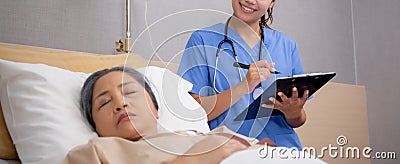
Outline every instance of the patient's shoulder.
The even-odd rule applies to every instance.
[[[90,139],[88,143],[90,145],[94,145],[100,143],[107,143],[105,144],[109,143],[113,143],[115,142],[120,143],[127,142],[131,142],[131,141],[124,139],[120,137],[94,137]]]
[[[221,133],[223,132],[224,133],[236,134],[236,133],[228,128],[229,127],[224,126],[220,126],[216,128],[211,131],[210,133],[218,133],[216,132]]]
[[[223,133],[233,135],[241,138],[246,140],[247,141],[251,144],[253,145],[254,144],[258,142],[259,141],[255,138],[248,137],[241,134],[237,133],[233,131],[227,127],[225,126],[221,126],[219,127],[218,127],[214,129],[210,132],[210,134],[217,133]]]

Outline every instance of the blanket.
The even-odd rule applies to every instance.
[[[285,163],[324,164],[325,162],[313,156],[309,156],[307,153],[302,157],[289,156],[300,153],[291,149],[282,147],[277,147],[270,139],[266,138],[260,141],[254,138],[250,138],[233,132],[226,127],[222,126],[206,134],[195,131],[179,131],[175,133],[163,133],[147,137],[138,141],[131,141],[117,137],[101,137],[93,138],[86,144],[78,146],[71,150],[63,162],[65,164],[88,163],[105,163],[103,164],[114,163],[122,164],[129,163],[133,163],[154,164],[167,162],[172,160],[178,156],[184,154],[195,144],[210,136],[224,137],[236,140],[248,146],[247,150],[240,151],[233,154],[222,161],[222,164],[243,163]],[[210,145],[202,145],[204,149],[200,152],[209,151],[218,147],[213,141]],[[280,152],[291,153],[289,154],[279,154]],[[261,158],[261,154],[269,155]],[[266,145],[270,146],[270,149],[266,148]]]
[[[178,156],[183,154],[189,150],[193,145],[211,135],[218,135],[237,140],[251,147],[256,148],[259,141],[253,138],[249,138],[234,132],[223,126],[213,130],[211,133],[206,134],[195,131],[179,131],[175,133],[163,133],[147,137],[138,141],[132,141],[117,137],[99,137],[93,138],[86,144],[77,146],[70,151],[63,162],[64,164],[87,163],[130,163],[137,162],[146,164],[160,163],[171,160]],[[205,145],[205,147],[215,147],[215,145]]]

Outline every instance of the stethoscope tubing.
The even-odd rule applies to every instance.
[[[228,43],[231,46],[234,58],[235,58],[235,62],[239,63],[238,62],[238,59],[235,48],[233,42],[233,41],[228,38],[228,29],[229,23],[232,17],[229,17],[226,22],[225,24],[224,35],[224,39],[219,42],[218,47],[216,54],[216,59],[213,78],[213,89],[218,93],[222,93],[216,87],[216,78],[218,66],[219,56],[222,46],[224,43]],[[260,23],[261,35],[261,40],[259,50],[259,59],[257,60],[261,60],[262,48],[262,46],[264,38],[263,32],[263,28]],[[240,80],[241,82],[243,79],[242,74],[240,70],[240,68],[237,68]]]

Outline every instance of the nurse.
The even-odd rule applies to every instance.
[[[279,146],[302,148],[299,139],[293,128],[299,127],[305,123],[306,115],[303,108],[308,96],[308,90],[304,95],[299,96],[296,88],[292,89],[292,97],[288,98],[282,93],[278,93],[283,102],[275,101],[274,110],[271,116],[249,120],[239,121],[234,120],[256,97],[278,77],[290,76],[303,73],[303,69],[297,47],[295,42],[281,33],[270,28],[267,24],[273,21],[272,13],[275,0],[232,0],[233,14],[224,24],[220,23],[194,32],[188,41],[178,70],[178,74],[193,84],[190,94],[199,102],[206,111],[211,129],[224,125],[241,134],[259,139],[270,138]],[[251,65],[248,69],[233,67],[235,62]],[[271,74],[275,69],[282,73],[277,75]]]

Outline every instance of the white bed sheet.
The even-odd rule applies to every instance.
[[[241,164],[245,163],[262,164],[266,163],[271,164],[326,164],[325,162],[317,158],[312,157],[308,157],[308,155],[304,158],[293,158],[291,157],[282,159],[277,152],[278,152],[279,149],[285,149],[289,150],[289,149],[282,147],[278,147],[276,150],[278,151],[271,151],[270,149],[269,154],[273,154],[273,158],[269,157],[264,158],[260,158],[258,154],[257,149],[250,149],[237,152],[227,158],[220,163],[223,164]]]

